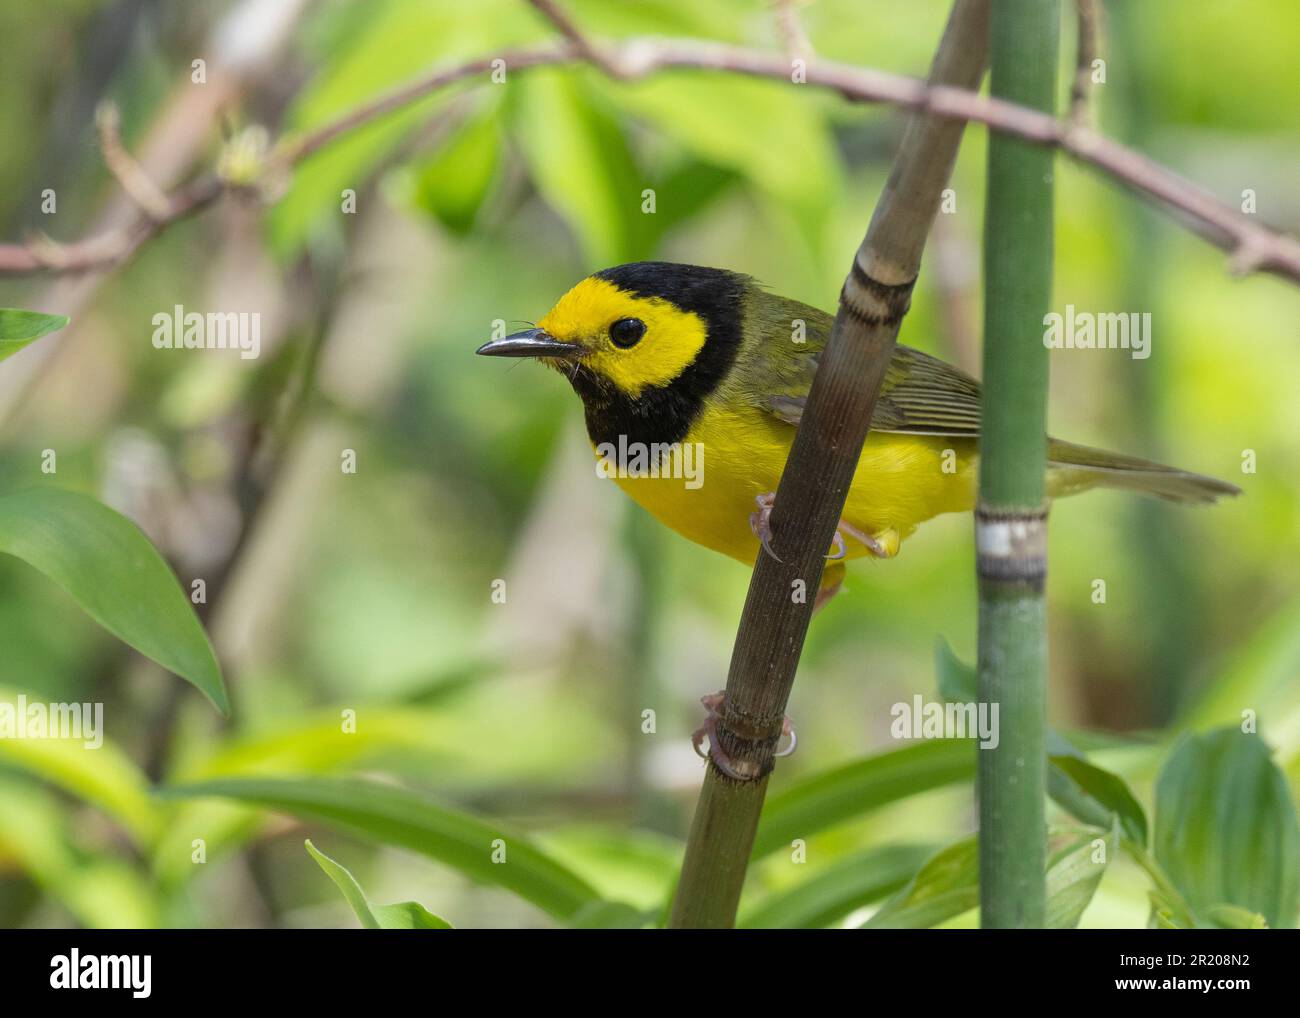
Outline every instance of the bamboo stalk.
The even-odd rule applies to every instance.
[[[776,556],[759,553],[738,631],[718,726],[719,743],[744,781],[733,780],[709,765],[695,814],[669,924],[673,927],[722,928],[733,925],[785,710],[823,568],[868,429],[875,402],[918,271],[922,251],[954,162],[963,129],[960,122],[926,113],[911,120],[888,181],[841,292],[839,310],[809,396],[778,490],[771,523]],[[957,0],[931,70],[932,83],[970,89],[978,86],[986,64],[987,0]],[[798,581],[810,594],[803,600],[791,596]]]
[[[985,240],[984,391],[976,538],[979,593],[979,698],[998,707],[1000,739],[995,748],[980,750],[978,772],[981,919],[985,928],[1042,927],[1045,907],[1046,681],[1046,522],[1045,489],[1048,352],[1043,341],[1043,322],[1051,296],[1053,241],[1053,153],[1002,135],[992,135],[989,142]],[[1059,23],[1058,0],[1001,0],[993,6],[990,28],[991,95],[1050,112],[1055,104]]]

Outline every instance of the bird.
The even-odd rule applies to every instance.
[[[576,283],[534,327],[486,342],[476,350],[482,356],[535,358],[565,376],[581,401],[599,475],[612,478],[629,496],[663,523],[689,540],[752,566],[761,547],[771,551],[770,516],[776,489],[833,323],[832,314],[771,292],[749,275],[720,268],[644,260],[602,269]],[[972,511],[976,505],[981,411],[981,384],[965,372],[925,352],[900,344],[894,347],[814,605],[816,612],[843,586],[846,560],[867,556],[891,560],[920,524],[940,514]],[[1241,492],[1233,484],[1147,460],[1048,438],[1046,488],[1049,500],[1094,488],[1120,488],[1181,503],[1206,503]],[[711,721],[720,702],[716,694],[703,698]]]

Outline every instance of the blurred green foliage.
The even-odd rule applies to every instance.
[[[48,484],[95,494],[143,526],[183,583],[206,577],[215,593],[204,614],[232,691],[229,723],[187,689],[171,722],[166,705],[177,680],[121,648],[31,567],[0,555],[0,687],[48,699],[104,701],[108,741],[94,756],[67,744],[0,741],[0,925],[335,926],[359,921],[302,850],[303,826],[374,901],[420,901],[456,926],[653,924],[671,890],[700,772],[689,745],[701,695],[721,686],[749,571],[663,531],[590,471],[577,401],[555,375],[471,357],[497,321],[535,321],[577,279],[612,262],[654,257],[741,269],[791,297],[829,308],[888,171],[902,118],[810,89],[682,71],[631,85],[576,68],[508,73],[506,84],[463,83],[321,150],[264,212],[233,198],[151,242],[74,315],[74,327],[0,364],[0,494]],[[1064,926],[1145,925],[1153,909],[1159,925],[1295,920],[1294,802],[1300,774],[1300,519],[1297,293],[1275,278],[1228,279],[1221,254],[1090,173],[1063,162],[1058,171],[1056,305],[1154,311],[1152,358],[1068,351],[1053,361],[1052,432],[1065,438],[1158,458],[1240,483],[1244,497],[1195,512],[1106,492],[1060,502],[1051,516],[1052,722],[1119,786],[1080,766],[1070,773],[1101,813],[1088,820],[1054,810],[1054,917]],[[802,745],[775,775],[741,918],[751,925],[861,925],[880,902],[950,893],[942,922],[970,925],[970,856],[972,748],[952,741],[899,746],[890,736],[890,705],[938,695],[932,651],[938,636],[972,657],[975,605],[969,519],[948,516],[923,527],[896,562],[856,564],[843,594],[814,622],[791,708]],[[1300,233],[1297,23],[1288,0],[1199,5],[1150,0],[1116,11],[1095,111],[1102,127],[1236,203],[1252,188],[1263,220]],[[81,236],[114,189],[94,146],[93,105],[108,96],[122,107],[127,145],[139,148],[165,106],[190,94],[189,67],[232,6],[55,0],[0,8],[10,102],[0,104],[2,235]],[[324,0],[309,6],[275,71],[226,112],[235,124],[266,123],[276,136],[310,129],[431,67],[547,40],[554,32],[519,0]],[[958,209],[935,235],[901,341],[973,367],[985,134],[970,130],[954,178]],[[948,4],[814,0],[800,14],[819,55],[907,74],[924,73]],[[564,5],[593,33],[684,35],[777,48],[769,4],[753,0],[583,2]],[[155,351],[149,319],[175,305],[263,313],[261,359]],[[0,305],[63,313],[75,294],[66,281],[0,279]],[[337,809],[402,804],[379,830],[270,793],[292,787],[309,797],[346,787]],[[1244,886],[1214,876],[1263,826],[1274,833],[1269,865]],[[544,874],[571,874],[540,893],[522,868],[506,879],[489,855],[503,828]],[[1237,744],[1248,801],[1194,750]],[[1200,815],[1195,856],[1169,855],[1188,814]],[[155,797],[157,784],[217,789],[231,797]],[[1153,817],[1151,854],[1134,838],[1132,807]],[[1211,822],[1196,800],[1252,804]],[[443,824],[422,847],[403,837],[435,817]],[[215,160],[222,131],[214,122],[200,160]],[[58,449],[58,477],[39,472],[44,449]],[[315,376],[291,423],[294,384]],[[59,194],[57,215],[40,213],[43,189]],[[1104,874],[1091,861],[1097,837],[1108,845]],[[356,451],[357,473],[340,472],[341,449]],[[344,189],[357,192],[357,215],[341,212]]]

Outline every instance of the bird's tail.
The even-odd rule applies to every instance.
[[[1131,490],[1172,501],[1184,503],[1212,503],[1222,496],[1234,496],[1241,493],[1241,489],[1224,481],[1134,457],[1108,452],[1054,439],[1049,440],[1048,458],[1054,477],[1051,486],[1053,495],[1066,494],[1087,488],[1104,487]]]

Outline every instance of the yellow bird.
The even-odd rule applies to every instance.
[[[758,550],[760,524],[776,488],[833,318],[816,308],[766,292],[750,277],[721,269],[642,261],[599,271],[570,289],[536,327],[482,345],[479,355],[538,358],[567,377],[584,404],[587,429],[601,471],[662,522],[690,540],[752,565]],[[833,558],[892,557],[919,524],[941,513],[971,511],[975,506],[980,414],[980,384],[957,368],[917,350],[898,344],[888,369],[846,505]],[[1240,491],[1229,483],[1145,460],[1049,439],[1047,490],[1052,498],[1096,487],[1124,488],[1179,502],[1205,503]],[[843,578],[842,562],[828,568],[823,592],[835,589]]]
[[[567,377],[583,403],[598,470],[669,527],[691,540],[752,566],[766,532],[767,517],[833,317],[815,308],[765,291],[749,276],[719,269],[661,262],[639,262],[602,270],[576,284],[535,327],[482,345],[479,355],[538,358]],[[941,513],[970,511],[975,507],[981,396],[979,382],[935,357],[899,344],[887,371],[816,602],[820,608],[843,584],[845,557],[893,557],[919,524]],[[1240,491],[1229,483],[1145,460],[1049,439],[1047,489],[1052,498],[1099,486],[1128,489],[1178,502],[1205,503]]]

